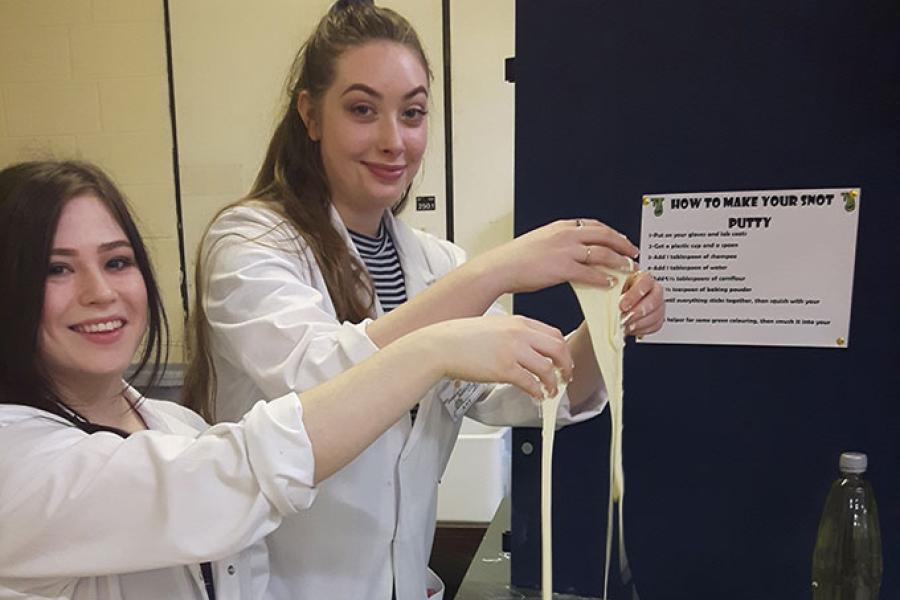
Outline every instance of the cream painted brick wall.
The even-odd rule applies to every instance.
[[[23,160],[79,158],[93,162],[105,169],[128,197],[151,252],[172,330],[171,361],[182,361],[183,314],[180,295],[180,264],[177,237],[165,41],[162,2],[157,0],[0,0],[0,167]]]
[[[241,165],[237,163],[203,164],[183,165],[181,169],[181,176],[182,190],[185,195],[204,196],[222,195],[231,197],[235,200],[247,193],[247,189],[241,176]]]
[[[82,156],[96,163],[116,175],[117,181],[122,184],[144,184],[165,183],[172,180],[172,140],[167,131],[88,135],[78,136],[78,146]],[[144,207],[135,207],[140,211]]]
[[[0,24],[0,84],[13,82],[54,81],[67,81],[71,72],[70,61],[68,31],[67,27],[11,27],[13,21],[2,20]]]
[[[98,92],[96,83],[40,82],[42,83],[9,84],[4,87],[3,94],[9,121],[8,131],[10,136],[63,134],[100,131],[100,106]]]
[[[3,96],[0,92],[0,139],[8,135],[7,132],[6,119],[4,105]]]
[[[63,159],[77,156],[77,144],[75,136],[30,136],[10,137],[0,137],[0,165],[5,166],[11,163],[29,160],[56,159]]]
[[[91,0],[0,0],[0,23],[10,27],[64,25],[74,23],[91,22]]]
[[[169,361],[175,363],[183,361],[184,315],[181,302],[180,285],[180,263],[177,238],[159,238],[147,237],[145,242],[151,255],[157,280],[157,284],[160,288],[164,306],[168,317],[170,338],[169,351]]]
[[[177,226],[174,187],[174,183],[165,183],[161,184],[130,184],[121,185],[122,190],[132,207],[140,207],[140,210],[135,209],[136,217],[141,234],[145,237],[164,238],[177,238]]]
[[[93,14],[95,22],[114,22],[131,21],[154,22],[163,23],[164,19],[163,0],[93,0]]]
[[[504,58],[515,55],[515,0],[454,0],[451,4],[451,43],[453,75],[453,124],[455,241],[474,256],[511,240],[513,236],[514,178],[514,86],[504,81]],[[511,311],[511,296],[504,296],[500,302]]]
[[[166,74],[148,77],[104,80],[99,81],[100,104],[102,117],[102,129],[107,132],[153,131],[160,128],[161,124],[169,122],[168,82]]]
[[[81,80],[166,74],[165,38],[162,23],[128,22],[76,26],[71,29],[71,49],[73,76],[76,80]]]

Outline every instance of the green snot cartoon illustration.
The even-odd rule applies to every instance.
[[[844,203],[844,209],[848,212],[853,212],[856,208],[856,202],[857,192],[854,190],[849,190],[849,191],[841,193]]]
[[[650,199],[654,207],[654,216],[659,217],[663,215],[664,205],[664,198],[660,197]]]

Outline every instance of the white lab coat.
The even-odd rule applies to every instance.
[[[314,462],[310,443],[302,424],[302,409],[295,393],[270,402],[258,402],[240,423],[209,427],[198,415],[174,403],[146,399],[137,406],[150,429],[123,438],[107,431],[89,435],[57,416],[28,406],[0,405],[0,597],[85,600],[164,599],[206,599],[199,563],[212,559],[218,600],[262,599],[268,584],[268,557],[263,537],[278,526],[283,516],[308,507],[316,494],[313,485]],[[138,394],[129,388],[130,397],[137,402]]]
[[[425,600],[427,589],[439,591],[432,599],[441,600],[444,586],[428,568],[436,517],[437,486],[458,434],[462,412],[489,425],[540,425],[538,409],[530,397],[510,385],[489,386],[443,380],[421,399],[414,427],[405,416],[346,467],[319,485],[318,499],[308,511],[288,518],[268,539],[272,571],[270,594],[277,600],[354,599],[389,600],[395,584],[397,600]],[[378,349],[365,333],[370,319],[358,324],[339,322],[317,263],[297,232],[276,213],[256,202],[231,208],[215,219],[203,243],[202,258],[207,279],[204,301],[209,323],[214,364],[218,373],[217,418],[228,420],[240,415],[255,398],[279,396],[289,390],[303,391],[340,373],[373,354]],[[412,230],[388,214],[385,221],[397,247],[405,279],[407,296],[411,298],[466,260],[461,248],[426,233]],[[577,416],[570,415],[568,397],[562,400],[558,422],[563,425],[598,415],[606,399],[598,392]],[[357,252],[333,206],[331,218],[353,254]],[[489,312],[503,312],[496,304]],[[477,400],[468,408],[466,398]]]

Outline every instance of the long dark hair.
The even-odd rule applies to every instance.
[[[320,21],[312,34],[296,55],[286,85],[286,102],[282,117],[270,141],[265,158],[246,201],[251,200],[262,202],[280,214],[299,234],[312,252],[324,279],[339,320],[357,323],[373,315],[374,293],[366,270],[352,254],[330,218],[330,191],[318,142],[312,140],[297,110],[298,97],[305,90],[310,96],[314,112],[320,110],[322,97],[334,81],[337,60],[346,50],[374,41],[391,41],[405,46],[419,57],[430,81],[432,74],[424,49],[412,25],[395,11],[361,0],[339,0]],[[209,345],[206,317],[203,302],[205,283],[204,257],[198,254],[195,272],[195,296],[188,343],[190,366],[185,382],[186,397],[190,399],[190,406],[211,421],[215,421],[214,408],[216,377]],[[409,193],[408,188],[392,209],[395,214],[403,208]]]
[[[51,249],[60,216],[67,202],[78,195],[91,194],[103,202],[123,230],[130,243],[147,291],[148,326],[137,368],[128,380],[130,384],[150,364],[149,386],[156,383],[166,363],[168,323],[148,255],[125,199],[112,182],[100,169],[88,163],[73,161],[22,162],[0,171],[0,290],[0,322],[5,327],[0,339],[0,403],[32,406],[63,417],[81,427],[89,429],[87,421],[60,398],[41,358],[38,342]]]

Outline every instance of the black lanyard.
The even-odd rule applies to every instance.
[[[211,563],[209,562],[205,562],[200,565],[206,593],[209,600],[216,600],[216,596]]]

